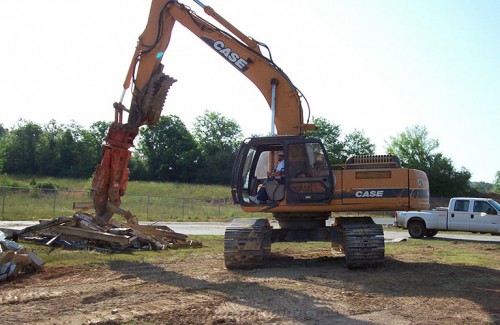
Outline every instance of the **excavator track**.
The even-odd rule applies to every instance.
[[[258,267],[262,266],[265,258],[269,257],[271,250],[271,240],[272,228],[266,218],[246,218],[244,219],[234,219],[230,225],[226,228],[224,240],[224,255],[225,265],[227,269],[242,269]]]
[[[343,235],[343,241],[342,250],[345,255],[346,262],[348,269],[375,267],[382,265],[384,261],[385,248],[384,239],[384,235],[382,226],[377,224],[369,217],[363,217],[359,218],[341,218],[339,226]]]

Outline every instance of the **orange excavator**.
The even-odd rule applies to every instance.
[[[115,105],[115,119],[108,131],[101,161],[93,175],[92,192],[96,214],[94,220],[103,225],[116,213],[123,215],[129,223],[137,223],[136,216],[120,207],[120,198],[125,194],[129,173],[128,166],[134,139],[142,125],[154,125],[159,119],[169,88],[177,80],[163,73],[162,59],[169,44],[173,27],[177,23],[185,27],[245,76],[257,87],[268,102],[272,118],[271,136],[246,139],[241,145],[233,165],[231,187],[233,201],[245,211],[271,213],[279,225],[273,228],[267,218],[237,218],[227,227],[224,240],[225,265],[228,269],[255,267],[263,264],[270,252],[272,242],[286,241],[290,242],[321,241],[330,242],[334,251],[344,254],[348,268],[382,265],[384,258],[384,239],[382,227],[374,222],[371,217],[338,217],[328,225],[332,212],[359,211],[383,211],[425,209],[429,207],[429,187],[427,175],[423,171],[401,168],[398,157],[390,155],[350,157],[343,166],[331,166],[325,149],[320,140],[306,137],[306,132],[316,128],[304,116],[302,101],[308,102],[285,73],[274,62],[267,46],[244,34],[209,7],[196,0],[206,13],[226,29],[220,28],[197,15],[190,7],[173,0],[153,0],[145,30],[140,36],[123,87],[124,93],[132,85],[132,100],[128,110],[122,102],[124,95]],[[284,167],[279,177],[269,178],[267,171],[272,170],[278,160],[278,152],[284,154]],[[257,201],[252,199],[263,186],[267,199]],[[128,113],[128,120],[124,122],[124,112]],[[268,56],[261,53],[265,48]]]

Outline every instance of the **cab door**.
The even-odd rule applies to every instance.
[[[462,199],[457,199],[453,207],[453,210],[449,212],[448,221],[448,230],[456,230],[469,231],[470,229],[471,212],[470,205],[470,200]]]
[[[324,148],[320,141],[315,139],[302,139],[288,142],[284,145],[285,159],[285,181],[286,203],[291,205],[298,204],[306,204],[329,203],[333,196],[334,180],[333,174],[330,167],[328,157]]]
[[[473,203],[473,209],[471,215],[470,226],[470,230],[476,232],[496,232],[498,228],[499,222],[499,217],[495,209],[487,202],[474,200]]]

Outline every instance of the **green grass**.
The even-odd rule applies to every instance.
[[[21,240],[20,245],[34,249],[36,253],[45,263],[45,267],[78,266],[84,266],[102,268],[108,268],[112,265],[128,262],[150,263],[152,264],[171,263],[200,256],[218,255],[223,253],[223,236],[198,236],[189,236],[189,239],[200,241],[204,244],[202,248],[184,248],[160,251],[137,251],[129,253],[105,253],[81,250],[68,250],[59,248],[53,249],[44,245]],[[426,241],[409,239],[404,242],[386,244],[386,256],[410,262],[417,262],[436,263],[448,265],[464,265],[498,269],[500,262],[500,244],[447,241],[436,240]],[[330,256],[330,244],[322,242],[310,242],[306,243],[274,243],[271,250],[276,253],[290,251],[302,251],[307,257],[311,251]]]
[[[130,211],[138,217],[140,221],[188,221],[209,222],[214,221],[227,222],[236,217],[248,217],[249,215],[242,211],[238,205],[233,205],[229,186],[159,182],[129,181],[126,194],[122,199],[121,208]],[[90,179],[78,179],[43,177],[36,178],[24,175],[14,177],[8,176],[24,185],[47,183],[55,184],[58,190],[45,190],[37,188],[23,189],[0,189],[0,220],[28,220],[49,219],[61,216],[69,216],[74,213],[73,202],[92,202],[92,198],[89,193]]]
[[[152,251],[143,250],[139,251],[119,253],[113,253],[99,252],[92,250],[72,250],[48,247],[42,244],[38,244],[34,242],[21,240],[19,243],[23,246],[33,249],[37,255],[45,262],[45,267],[55,267],[82,266],[103,268],[107,268],[111,265],[123,262],[160,263],[171,263],[195,256],[222,252],[223,240],[222,236],[190,236],[189,239],[203,242],[203,248],[179,248],[174,250]]]
[[[409,258],[429,262],[433,262],[452,265],[463,265],[478,266],[492,268],[497,268],[500,264],[500,245],[496,243],[484,243],[461,241],[456,241],[432,239],[428,240],[414,239],[409,238],[406,242],[386,244],[386,256],[408,256]]]
[[[127,194],[144,195],[181,197],[202,199],[221,198],[231,198],[230,186],[180,183],[164,182],[129,181],[127,187]],[[92,178],[85,179],[67,178],[43,177],[27,175],[9,175],[9,179],[18,180],[26,184],[34,183],[38,184],[45,183],[51,183],[56,185],[59,190],[80,190],[84,191],[90,189]]]

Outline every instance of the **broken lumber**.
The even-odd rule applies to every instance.
[[[25,234],[27,233],[39,231],[50,228],[54,226],[62,224],[73,220],[73,218],[71,217],[58,217],[51,220],[46,220],[41,222],[37,225],[30,226],[16,232],[17,235]]]
[[[50,229],[58,233],[62,233],[64,235],[68,235],[87,239],[104,241],[107,242],[116,243],[120,245],[125,245],[130,243],[129,238],[131,237],[126,236],[110,234],[110,233],[96,231],[80,228],[64,226],[55,226]]]

